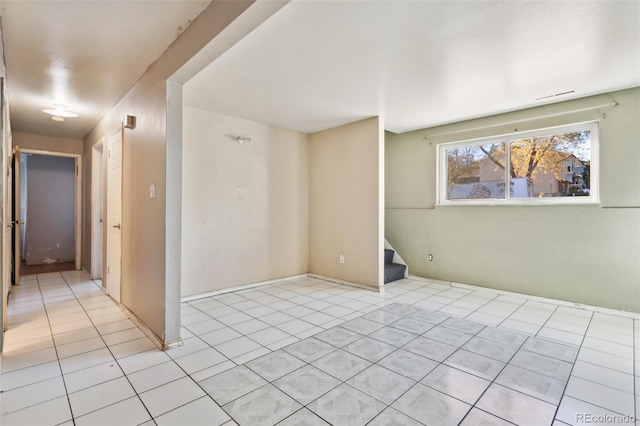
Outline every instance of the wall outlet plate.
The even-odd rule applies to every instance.
[[[345,260],[344,255],[340,254],[342,255],[339,255],[339,262],[340,264],[344,264],[345,262]]]

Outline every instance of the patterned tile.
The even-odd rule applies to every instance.
[[[449,318],[450,316],[439,313],[420,309],[413,313],[408,315],[407,318],[409,318],[420,321],[430,323],[436,325],[441,323]]]
[[[256,426],[273,425],[284,419],[301,408],[301,405],[279,390],[272,385],[267,384],[240,398],[223,406],[223,408],[236,422],[243,426]]]
[[[321,418],[312,412],[305,408],[303,408],[290,416],[278,424],[278,426],[331,426]]]
[[[305,365],[305,362],[282,350],[278,350],[246,363],[245,366],[249,368],[269,382],[279,378]]]
[[[418,381],[424,377],[434,368],[439,364],[432,360],[402,349],[399,349],[378,362],[378,364],[413,380]]]
[[[369,337],[383,342],[395,346],[400,347],[415,339],[417,335],[396,328],[390,327],[385,327],[370,334]]]
[[[477,336],[487,339],[492,340],[503,344],[519,346],[523,344],[527,340],[528,336],[523,334],[499,329],[492,327],[486,327],[477,334]]]
[[[465,333],[470,334],[475,334],[482,330],[485,326],[484,325],[467,320],[455,318],[450,318],[442,323],[441,322],[441,326],[445,327]]]
[[[507,362],[511,359],[518,349],[518,346],[506,345],[493,341],[478,337],[475,337],[461,347],[469,351],[495,359],[503,362]]]
[[[508,364],[496,379],[495,382],[511,389],[524,393],[555,405],[558,405],[562,396],[566,382],[554,379],[550,377]]]
[[[551,424],[556,410],[555,406],[515,391],[508,389],[496,384],[492,384],[479,401],[475,407],[522,426],[532,426],[547,425]]]
[[[441,392],[473,405],[487,388],[491,383],[488,381],[457,369],[441,364],[424,378],[421,383]]]
[[[353,426],[362,426],[366,424],[387,406],[383,403],[345,384],[343,384],[309,404],[308,408],[327,421],[330,425]]]
[[[340,348],[361,338],[363,336],[360,334],[355,332],[338,326],[317,334],[313,337]]]
[[[558,359],[567,362],[575,362],[578,353],[578,349],[574,347],[553,342],[546,340],[533,337],[529,337],[522,347],[522,349],[542,355]]]
[[[322,341],[312,337],[305,339],[283,348],[283,350],[306,362],[312,362],[337,349],[337,348]]]
[[[439,341],[453,346],[460,346],[464,344],[472,338],[472,335],[465,333],[441,326],[438,326],[431,329],[423,334],[424,337]]]
[[[381,413],[372,421],[367,426],[421,426],[421,423],[420,423],[400,412],[390,407],[389,407]]]
[[[523,350],[519,350],[510,362],[510,364],[536,372],[565,382],[567,381],[573,367],[572,363],[562,361],[558,359]]]
[[[324,372],[310,365],[307,365],[273,382],[272,384],[303,405],[306,405],[340,384],[340,381]]]
[[[445,364],[489,380],[493,380],[503,368],[505,364],[499,361],[480,355],[460,349],[446,360]]]
[[[385,326],[384,325],[370,320],[360,318],[356,318],[356,319],[348,321],[340,325],[345,328],[360,334],[367,335]]]
[[[337,350],[313,362],[312,365],[344,382],[366,368],[371,365],[371,363],[357,356],[342,350]]]
[[[380,309],[382,310],[390,312],[401,315],[408,315],[418,311],[418,309],[402,304],[397,303],[394,303],[387,305]]]
[[[383,310],[377,310],[372,312],[371,312],[360,317],[360,318],[377,322],[383,324],[387,325],[396,321],[402,318],[404,316]]]
[[[371,362],[376,362],[396,350],[396,347],[367,337],[364,337],[344,347],[344,350],[361,357]]]
[[[392,327],[396,328],[415,334],[422,334],[434,327],[433,324],[413,319],[409,317],[405,317],[391,324]]]
[[[415,384],[415,381],[411,380],[392,371],[386,369],[377,365],[373,365],[352,378],[347,383],[357,389],[387,404],[391,404],[406,391]]]
[[[449,345],[429,339],[423,337],[419,337],[401,348],[414,353],[434,360],[440,362],[444,361],[448,357],[457,350],[457,347]]]
[[[260,387],[268,383],[255,373],[244,366],[239,366],[221,373],[199,382],[199,384],[218,404],[223,405]]]
[[[416,420],[427,425],[450,426],[455,426],[462,420],[471,407],[470,405],[425,386],[421,384],[417,384],[395,402],[392,407]]]

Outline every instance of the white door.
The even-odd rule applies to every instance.
[[[116,302],[120,302],[121,276],[121,230],[122,224],[121,220],[122,214],[122,131],[120,130],[110,136],[108,142],[107,177],[107,271],[106,288],[107,292]]]

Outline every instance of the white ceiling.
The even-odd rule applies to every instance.
[[[210,0],[115,1],[103,0],[48,1],[2,0],[1,9],[12,130],[61,137],[83,138],[135,83],[146,70],[208,4]],[[68,105],[68,109],[81,115],[77,118],[69,118],[63,123],[56,123],[40,110],[53,107],[56,102]]]
[[[188,82],[184,88],[184,103],[197,107],[305,132],[317,131],[376,115],[383,116],[387,130],[402,132],[640,85],[640,2],[600,1],[461,1],[292,1]],[[535,98],[572,90],[576,93],[539,101]]]

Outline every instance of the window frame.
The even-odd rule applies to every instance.
[[[596,120],[510,133],[478,138],[455,141],[437,144],[436,163],[436,206],[521,206],[552,205],[599,204],[599,121]],[[509,198],[509,191],[505,191],[505,198],[457,199],[447,199],[448,190],[447,179],[448,167],[447,150],[453,148],[462,148],[471,146],[493,144],[505,144],[505,189],[510,187],[510,177],[508,172],[510,159],[510,141],[554,134],[570,133],[579,130],[589,130],[591,138],[590,179],[589,196],[542,197]]]

